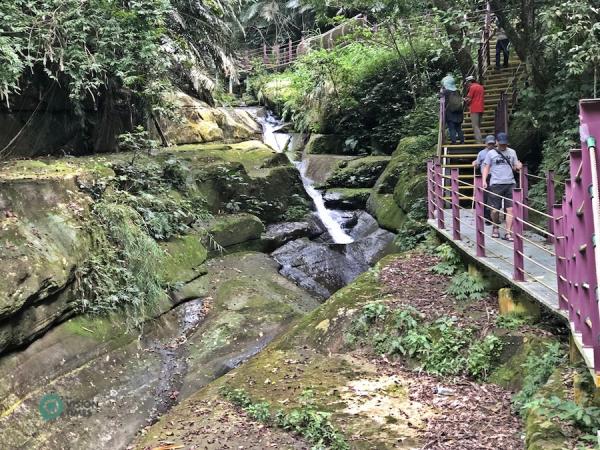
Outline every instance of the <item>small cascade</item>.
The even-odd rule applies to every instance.
[[[321,192],[314,187],[314,181],[307,177],[306,173],[307,165],[305,161],[295,161],[291,155],[287,155],[297,168],[301,176],[304,188],[313,201],[320,219],[327,229],[334,243],[339,244],[348,244],[354,242],[354,239],[345,232],[341,225],[341,216],[337,211],[326,208]],[[269,112],[266,116],[255,119],[263,126],[263,142],[279,153],[283,153],[291,139],[290,134],[283,132],[278,132],[283,128],[285,124],[282,120],[278,119]]]

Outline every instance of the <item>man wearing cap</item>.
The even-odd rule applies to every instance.
[[[484,111],[484,105],[485,91],[483,86],[477,82],[473,76],[468,76],[465,80],[467,91],[467,96],[464,101],[468,104],[475,140],[478,143],[482,143],[481,128],[481,122]]]
[[[496,149],[496,138],[492,135],[488,135],[485,139],[486,147],[481,150],[478,154],[476,159],[471,164],[482,173],[484,161],[489,151]],[[484,214],[485,224],[487,225],[491,224],[491,220],[488,197],[488,192],[484,191]],[[486,181],[489,186],[490,180],[489,174]]]
[[[500,212],[502,209],[502,201],[506,209],[506,232],[503,239],[513,241],[512,230],[512,224],[513,220],[512,211],[512,198],[513,190],[516,185],[514,174],[514,170],[521,170],[522,165],[517,156],[515,150],[508,147],[508,135],[502,132],[497,134],[497,149],[493,149],[488,152],[483,163],[483,188],[490,190],[489,199],[489,205],[492,210],[491,215],[494,226],[492,230],[492,237],[499,237]],[[490,176],[489,185],[487,180],[488,174]]]

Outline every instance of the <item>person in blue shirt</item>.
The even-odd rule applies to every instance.
[[[483,164],[487,155],[489,151],[496,149],[496,138],[492,135],[488,135],[485,139],[486,147],[481,150],[478,154],[476,159],[472,163],[475,169],[478,169],[481,175],[483,168]],[[485,190],[484,193],[484,217],[486,226],[491,224],[491,216],[489,207],[488,194]],[[488,175],[487,183],[489,186],[489,180],[490,176]]]

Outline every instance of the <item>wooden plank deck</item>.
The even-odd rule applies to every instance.
[[[541,235],[526,230],[524,235],[537,245],[524,242],[524,254],[550,270],[545,269],[525,258],[526,282],[517,282],[513,280],[513,243],[505,240],[491,237],[491,226],[485,226],[485,241],[486,257],[476,257],[476,248],[475,219],[473,210],[460,209],[461,229],[461,241],[452,240],[452,211],[448,209],[445,213],[445,229],[441,230],[437,228],[437,219],[428,220],[429,225],[455,244],[460,249],[486,267],[502,277],[511,285],[525,292],[562,317],[568,318],[567,313],[559,309],[557,287],[557,279],[555,269],[555,256],[540,249],[536,245],[553,252],[555,246],[547,244]]]

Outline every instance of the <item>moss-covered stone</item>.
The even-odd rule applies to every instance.
[[[390,160],[389,156],[370,156],[356,159],[350,161],[342,167],[338,168],[327,180],[325,184],[327,188],[341,187],[342,188],[371,188],[376,182],[379,177],[386,167]]]
[[[306,144],[305,151],[308,154],[332,154],[336,155],[349,154],[353,154],[350,152],[345,152],[344,138],[338,135],[334,135],[312,134],[309,139],[308,143]]]
[[[372,193],[367,202],[367,211],[374,216],[381,227],[396,233],[403,224],[406,218],[406,214],[396,203],[393,196],[389,194],[380,194]]]
[[[231,215],[217,216],[201,226],[203,230],[209,234],[209,237],[205,237],[204,242],[210,247],[210,241],[214,240],[218,245],[226,248],[249,241],[261,239],[261,234],[265,231],[265,227],[259,218],[250,214],[235,214]]]
[[[161,245],[167,254],[163,266],[163,279],[165,283],[172,284],[179,282],[187,282],[192,280],[205,272],[201,265],[207,260],[208,252],[202,242],[204,237],[204,233],[194,233],[189,235],[174,239]]]
[[[367,188],[360,188],[356,189],[348,188],[335,188],[333,189],[328,189],[323,196],[326,207],[336,209],[348,209],[352,210],[357,209],[365,209],[366,207],[367,201],[371,194],[371,189]]]

